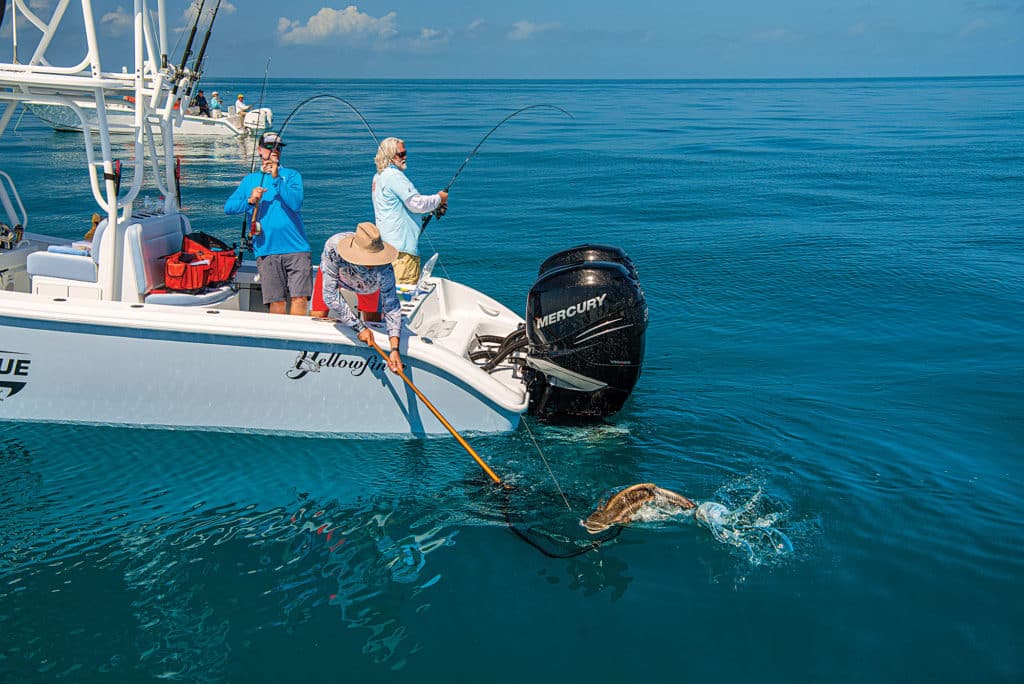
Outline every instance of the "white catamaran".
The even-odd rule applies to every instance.
[[[229,283],[194,293],[165,291],[165,257],[182,249],[183,236],[202,227],[202,217],[190,219],[178,210],[173,146],[177,100],[184,102],[197,74],[168,64],[165,0],[134,0],[134,64],[130,71],[104,71],[91,1],[80,0],[87,54],[73,67],[52,66],[44,56],[71,0],[58,0],[50,22],[39,22],[42,36],[30,63],[0,62],[0,137],[21,102],[65,107],[77,115],[84,141],[86,178],[102,218],[89,244],[51,236],[31,222],[17,190],[18,161],[4,156],[0,170],[0,419],[307,434],[425,434],[445,432],[443,423],[419,403],[414,392],[347,328],[334,321],[266,313],[254,262],[245,261]],[[458,430],[493,432],[513,430],[526,411],[549,417],[593,418],[619,410],[640,374],[648,310],[633,265],[620,249],[585,245],[555,255],[545,262],[528,298],[526,320],[486,295],[451,280],[431,276],[427,267],[417,288],[404,296],[402,351],[409,377]],[[134,164],[123,184],[112,156],[108,100],[134,98]],[[165,198],[161,206],[138,209],[140,191],[149,184]],[[29,17],[28,0],[12,0],[16,12]],[[387,346],[384,329],[371,322],[378,342]],[[247,402],[240,412],[240,398],[273,397],[273,401]],[[0,0],[0,27],[7,2]]]

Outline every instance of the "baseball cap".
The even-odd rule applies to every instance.
[[[259,139],[259,146],[268,149],[277,149],[286,146],[286,144],[276,132],[269,131],[262,134]]]

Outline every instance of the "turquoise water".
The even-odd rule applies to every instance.
[[[530,424],[512,435],[470,437],[475,449],[518,488],[507,499],[490,490],[470,458],[451,440],[336,440],[0,423],[0,681],[404,681],[585,682],[617,680],[1018,682],[1024,679],[1022,468],[1024,445],[1024,78],[972,79],[706,82],[274,82],[266,99],[280,125],[296,102],[323,91],[351,100],[378,133],[407,140],[410,176],[423,192],[442,187],[489,128],[517,107],[543,102],[567,108],[575,119],[540,109],[513,119],[488,140],[453,186],[448,216],[430,226],[424,248],[442,253],[442,271],[521,311],[541,260],[557,250],[590,241],[621,245],[637,263],[651,310],[644,372],[626,409],[604,425],[586,429]],[[317,251],[330,234],[371,218],[372,139],[349,110],[316,102],[291,119],[285,162],[305,175],[307,229]],[[0,166],[18,183],[36,230],[79,236],[90,215],[79,136],[52,133],[27,113],[5,140]],[[645,480],[731,509],[744,519],[736,537],[716,536],[684,515],[652,514],[597,550],[569,559],[548,558],[506,530],[506,515],[564,553],[591,539],[578,524],[608,492]],[[183,142],[184,200],[195,227],[235,241],[240,227],[220,213],[223,202],[248,166],[249,150],[237,142]],[[206,87],[258,96],[261,83],[210,79]],[[273,398],[242,396],[225,414]],[[764,529],[782,532],[793,548],[776,545]]]

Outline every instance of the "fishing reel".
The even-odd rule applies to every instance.
[[[0,223],[0,249],[8,250],[13,249],[23,240],[23,228],[21,224],[17,224],[13,228],[4,223]]]

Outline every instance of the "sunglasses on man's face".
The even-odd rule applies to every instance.
[[[403,150],[399,152],[394,155],[398,158],[406,158],[407,154],[407,152]]]

